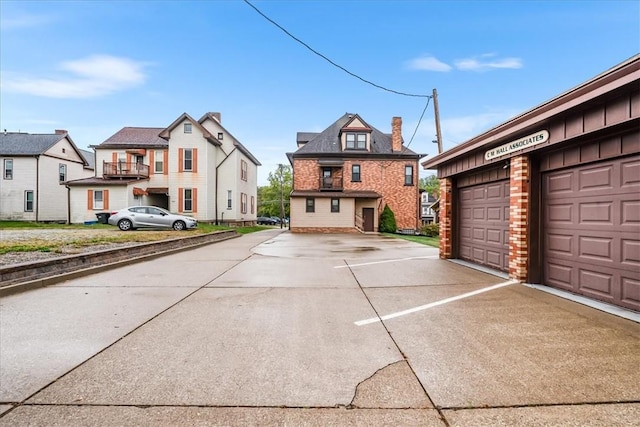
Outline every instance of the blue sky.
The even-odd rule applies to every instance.
[[[54,129],[66,129],[80,148],[101,143],[124,126],[166,127],[185,111],[197,120],[206,112],[221,112],[223,125],[260,160],[258,185],[266,185],[268,173],[280,163],[289,164],[284,153],[294,151],[297,131],[322,131],[346,112],[359,113],[371,126],[390,133],[392,116],[402,116],[405,143],[410,142],[428,98],[400,96],[368,85],[337,68],[299,44],[241,0],[215,1],[0,1],[0,130],[53,134]],[[446,150],[576,86],[640,52],[640,2],[633,0],[583,1],[299,1],[251,0],[252,4],[299,39],[349,71],[385,88],[407,93],[429,95],[437,88],[444,145]],[[434,112],[431,101],[409,148],[430,156],[436,155]]]

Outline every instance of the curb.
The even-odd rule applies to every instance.
[[[67,256],[29,263],[21,264],[0,268],[0,297],[6,296],[38,288],[49,286],[67,280],[111,269],[117,266],[122,266],[167,255],[242,236],[233,230],[228,230],[206,234],[139,244],[137,245]]]

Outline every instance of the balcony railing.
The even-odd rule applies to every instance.
[[[106,178],[124,178],[149,177],[149,166],[141,163],[117,162],[103,162],[103,176]]]
[[[320,177],[320,189],[324,191],[341,191],[343,188],[343,179],[340,177]]]

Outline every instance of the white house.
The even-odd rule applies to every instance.
[[[94,160],[85,158],[65,130],[56,130],[54,134],[37,134],[6,132],[0,133],[0,163],[2,167],[2,177],[0,181],[0,220],[11,220],[53,222],[67,222],[69,218],[69,202],[68,191],[63,184],[69,180],[74,180],[92,176],[94,172],[90,166]]]
[[[96,154],[96,173],[94,177],[69,182],[71,206],[71,222],[76,223],[96,220],[96,213],[116,210],[133,205],[153,205],[163,207],[173,212],[188,214],[203,222],[210,222],[230,224],[254,224],[256,219],[257,168],[261,163],[220,124],[220,113],[207,113],[198,121],[184,113],[166,128],[151,128],[125,127],[102,143],[93,147]]]

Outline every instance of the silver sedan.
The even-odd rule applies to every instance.
[[[133,206],[111,213],[108,219],[108,223],[115,226],[118,226],[120,230],[125,231],[143,227],[157,227],[172,228],[175,230],[183,230],[197,228],[197,219],[188,216],[173,214],[166,210],[155,206]]]

